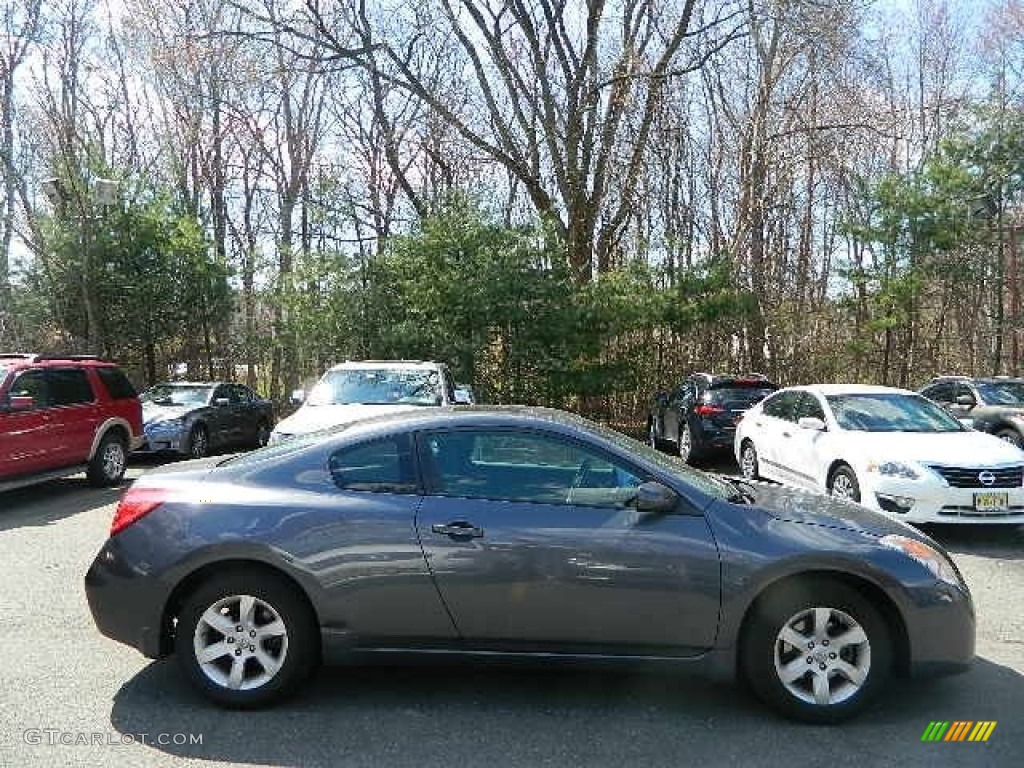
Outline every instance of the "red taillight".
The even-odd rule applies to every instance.
[[[700,404],[694,407],[694,413],[699,416],[703,417],[721,414],[725,412],[724,408],[714,405]]]
[[[122,497],[117,507],[111,524],[110,537],[115,535],[143,517],[169,499],[169,494],[165,489],[153,488],[130,488]]]

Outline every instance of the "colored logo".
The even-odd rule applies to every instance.
[[[983,742],[988,740],[997,724],[997,721],[934,721],[929,723],[921,738],[922,742],[935,742],[939,741],[956,742],[970,741],[975,742]]]

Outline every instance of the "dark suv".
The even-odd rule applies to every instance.
[[[124,476],[127,454],[142,442],[141,405],[134,387],[114,364],[89,356],[43,356],[24,354],[0,354],[0,491],[44,481],[85,471],[91,485],[104,486],[118,484]]]
[[[746,410],[778,388],[761,374],[733,375],[719,375],[707,373],[695,373],[686,378],[674,392],[658,392],[648,419],[648,443],[656,449],[670,443],[683,461],[691,463],[705,458],[711,453],[732,450],[736,424]]]
[[[1024,379],[1005,377],[974,378],[962,376],[945,376],[936,378],[920,390],[921,394],[944,407],[959,419],[970,422],[975,430],[990,433],[1019,447],[1024,446]]]

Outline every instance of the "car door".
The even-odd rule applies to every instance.
[[[792,452],[792,439],[796,426],[794,416],[795,408],[801,397],[801,392],[797,390],[783,390],[773,395],[765,400],[760,411],[753,414],[754,434],[750,435],[754,442],[760,464],[765,470],[765,475],[787,482],[792,481],[790,466],[797,460]]]
[[[210,400],[207,418],[210,440],[214,445],[221,446],[233,443],[237,441],[238,424],[237,397],[233,397],[230,385],[222,384],[215,388]],[[218,403],[227,399],[227,403]]]
[[[706,522],[699,514],[641,515],[627,503],[644,474],[625,461],[589,445],[547,432],[495,429],[436,431],[420,435],[420,456],[427,473],[427,491],[417,517],[417,529],[426,560],[463,640],[475,647],[585,652],[606,649],[637,653],[660,652],[687,655],[712,645],[717,631],[719,572],[718,553]]]
[[[82,368],[68,367],[53,367],[45,370],[50,396],[50,404],[53,409],[50,413],[55,425],[57,443],[55,447],[55,455],[60,457],[61,464],[69,465],[88,461],[102,417],[102,413],[86,373]]]
[[[230,385],[232,403],[232,407],[235,411],[236,416],[235,435],[235,442],[250,445],[255,442],[257,430],[261,415],[253,394],[247,387],[237,384]]]
[[[663,438],[677,443],[682,426],[686,423],[687,414],[695,399],[695,386],[691,380],[683,383],[680,387],[670,398],[665,413]]]
[[[831,436],[828,431],[799,427],[800,418],[814,418],[826,422],[825,413],[821,403],[816,395],[810,392],[804,392],[796,403],[793,414],[795,423],[792,429],[786,429],[791,434],[788,439],[786,453],[792,458],[787,464],[790,477],[794,483],[810,489],[822,490],[824,486],[824,471],[821,466],[828,447],[828,442]]]
[[[334,450],[326,460],[333,485],[325,520],[302,535],[300,546],[292,549],[291,555],[305,562],[325,587],[328,596],[320,618],[338,634],[350,634],[362,645],[453,645],[459,638],[423,556],[415,525],[415,515],[423,497],[417,477],[411,435],[405,433],[373,438]]]
[[[0,477],[11,477],[61,467],[61,461],[57,453],[60,442],[59,430],[55,427],[50,406],[49,387],[43,369],[32,369],[16,373],[4,399],[8,402],[10,397],[30,397],[34,400],[31,408],[24,410],[6,410],[0,413],[0,439],[4,442],[0,448]]]

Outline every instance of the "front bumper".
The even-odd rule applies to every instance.
[[[167,598],[158,580],[131,567],[120,557],[116,540],[112,539],[106,543],[93,562],[85,576],[85,593],[94,620],[102,635],[135,648],[149,658],[161,657],[162,606]]]
[[[907,625],[908,640],[910,655],[910,674],[915,677],[927,677],[962,673],[969,669],[975,654],[976,620],[972,598],[966,590],[943,583],[926,589],[913,590],[911,594],[913,604]]]
[[[186,435],[183,429],[179,427],[162,427],[160,422],[144,425],[142,444],[135,449],[135,453],[144,454],[173,453],[182,453],[185,447]]]
[[[864,505],[895,518],[911,523],[1024,524],[1024,488],[956,488],[929,477],[922,477],[915,480],[870,474],[861,475],[861,500]],[[976,494],[1007,493],[1008,509],[999,511],[987,511],[976,509]]]

